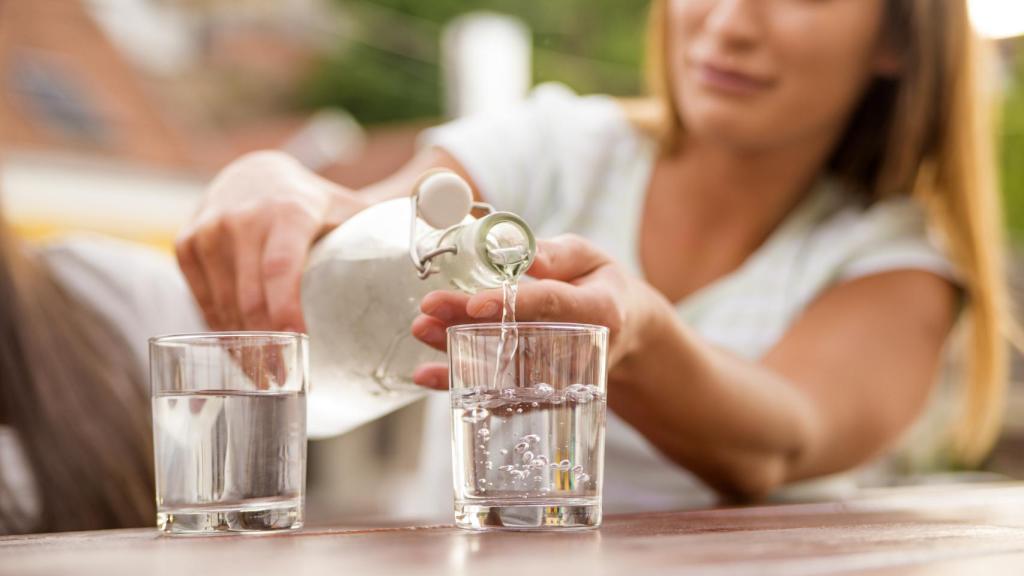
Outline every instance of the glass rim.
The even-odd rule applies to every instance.
[[[606,335],[610,332],[607,327],[595,324],[558,322],[517,322],[506,324],[499,322],[485,322],[487,323],[462,324],[451,326],[446,329],[449,336],[456,334],[499,331],[505,326],[514,326],[518,329],[536,332],[549,332],[555,334],[602,334]]]
[[[225,331],[223,332],[196,332],[167,334],[150,337],[147,342],[152,346],[200,344],[214,344],[232,339],[250,339],[255,340],[259,338],[277,340],[308,342],[308,335],[299,332],[281,331]]]

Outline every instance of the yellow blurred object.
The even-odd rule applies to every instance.
[[[17,236],[31,242],[43,242],[78,232],[90,232],[103,234],[150,246],[166,253],[174,255],[174,242],[176,234],[164,231],[154,231],[150,234],[138,233],[131,233],[123,230],[86,228],[53,221],[17,221],[11,223],[11,227]]]

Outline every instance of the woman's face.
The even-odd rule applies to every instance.
[[[881,49],[886,0],[668,0],[668,26],[667,49],[676,107],[689,134],[745,149],[754,150],[837,136],[874,74],[895,72],[892,58]]]

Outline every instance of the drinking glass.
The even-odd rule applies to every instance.
[[[307,338],[299,333],[241,332],[176,335],[150,339],[150,358],[158,529],[169,533],[253,532],[299,528],[303,524],[306,451],[306,397],[308,386]]]
[[[455,519],[456,526],[474,530],[594,528],[600,524],[606,406],[607,329],[601,326],[549,323],[455,325],[448,330],[449,377],[451,390]]]

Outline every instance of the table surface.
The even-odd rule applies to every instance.
[[[540,533],[510,532],[472,533],[446,526],[370,529],[308,529],[284,534],[172,537],[159,535],[154,528],[23,536],[0,538],[0,574],[139,574],[213,574],[219,576],[234,574],[453,574],[537,576],[543,574],[710,574],[837,574],[854,572],[876,574],[1024,574],[1024,484],[1003,484],[937,486],[868,491],[854,499],[830,502],[607,517],[602,529],[582,532]]]

